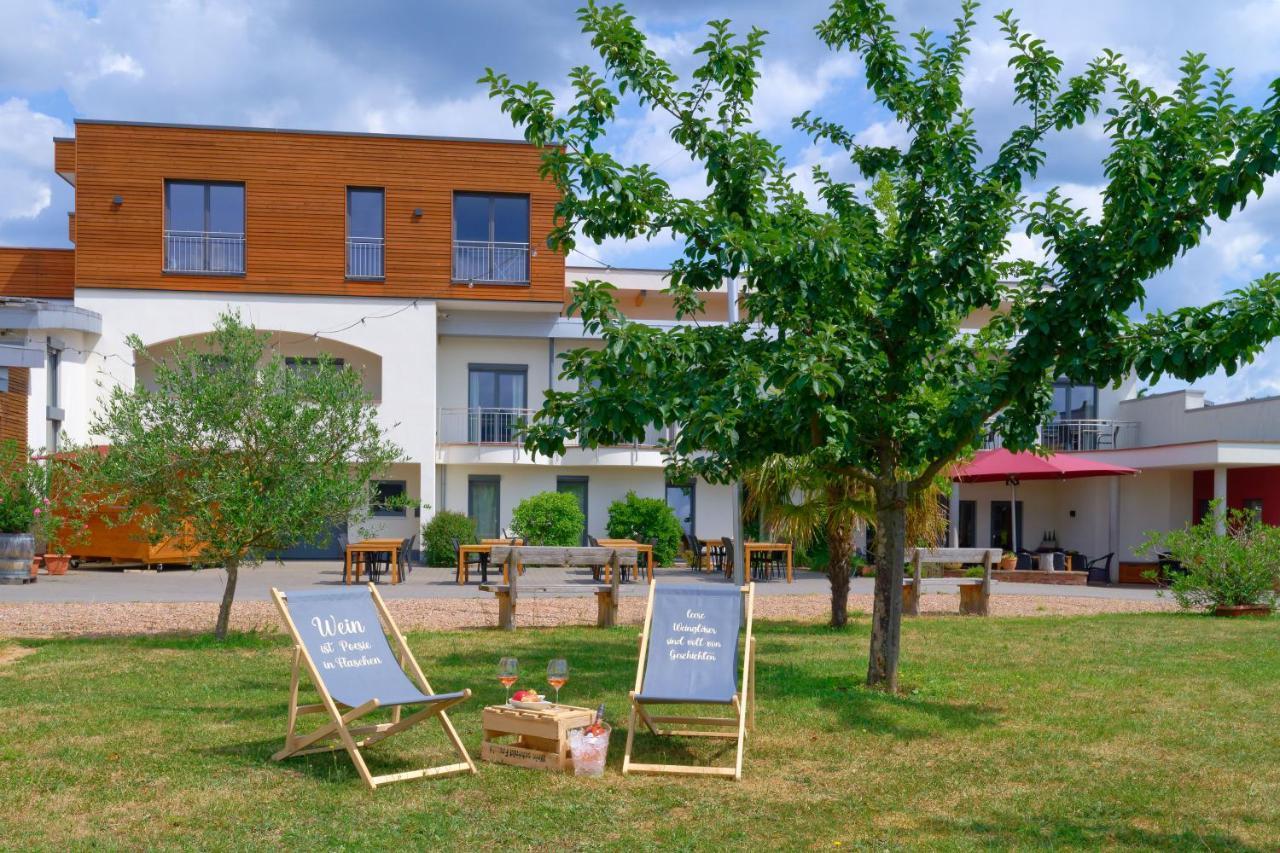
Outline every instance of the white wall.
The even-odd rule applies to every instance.
[[[438,347],[439,409],[463,409],[468,408],[469,364],[523,365],[527,367],[527,408],[537,409],[541,406],[545,390],[549,387],[549,339],[448,336],[440,336]]]
[[[1141,445],[1146,446],[1216,440],[1225,441],[1280,441],[1280,396],[1242,402],[1205,406],[1202,391],[1186,390],[1130,400],[1120,405],[1118,418],[1140,422],[1138,437]]]
[[[317,349],[326,344],[306,340],[317,333],[332,349],[350,353],[346,346],[375,355],[380,366],[378,418],[391,439],[403,449],[406,462],[431,465],[435,455],[436,337],[436,308],[427,300],[414,305],[404,299],[384,299],[237,294],[157,292],[104,289],[79,289],[75,304],[101,314],[103,331],[94,355],[87,360],[86,377],[72,400],[70,386],[64,396],[67,411],[95,412],[103,395],[115,384],[131,385],[136,380],[132,352],[124,340],[135,333],[148,345],[209,332],[220,315],[232,307],[258,329],[300,336],[295,345],[302,350]],[[419,477],[422,502],[435,503],[433,476]]]
[[[64,412],[62,431],[63,441],[85,442],[87,438],[91,413],[84,403],[94,387],[93,351],[99,336],[71,330],[42,330],[26,334],[24,346],[42,351],[46,349],[49,336],[59,340],[66,346],[61,355],[59,368],[60,402]],[[33,450],[48,449],[48,423],[45,410],[49,404],[47,362],[45,367],[30,368],[29,378],[30,386],[28,401],[28,446]]]

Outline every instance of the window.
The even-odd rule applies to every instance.
[[[348,278],[367,279],[382,279],[384,275],[384,190],[380,188],[348,187],[347,192],[347,215],[346,274]]]
[[[511,443],[526,420],[527,394],[527,365],[469,365],[468,407],[468,440],[472,442]]]
[[[374,483],[375,496],[370,515],[376,517],[404,517],[404,506],[396,503],[405,499],[407,493],[405,481],[378,481]]]
[[[222,274],[243,274],[245,270],[245,192],[243,184],[170,180],[165,182],[165,242],[164,271],[171,272]]]
[[[478,535],[482,538],[497,538],[500,534],[499,514],[500,500],[500,478],[496,476],[470,476],[468,482],[468,515],[476,524]]]
[[[321,363],[321,359],[317,357],[304,357],[286,356],[284,360],[286,368],[293,373],[304,376],[314,371]],[[342,358],[332,358],[327,361],[337,368],[343,368],[345,363]]]
[[[679,520],[685,533],[692,538],[695,531],[695,485],[693,481],[686,481],[678,483],[666,482],[665,495],[666,502]]]
[[[556,492],[572,494],[577,498],[584,520],[584,527],[580,545],[587,545],[588,532],[589,528],[588,499],[589,479],[584,476],[558,476],[556,482]]]
[[[9,367],[0,367],[0,393],[9,393]]]
[[[1065,380],[1057,380],[1053,387],[1053,403],[1055,420],[1090,420],[1096,418],[1097,389],[1092,385],[1073,385]]]
[[[471,282],[528,283],[529,277],[529,197],[521,195],[499,195],[468,193],[455,193],[454,198],[454,233],[453,280]]]

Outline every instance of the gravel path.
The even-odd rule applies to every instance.
[[[100,636],[175,633],[212,630],[218,606],[209,602],[184,603],[46,603],[0,604],[0,637]],[[473,598],[388,600],[388,606],[403,630],[442,630],[497,626],[497,601],[487,596]],[[1094,597],[1000,595],[991,597],[992,614],[997,617],[1166,611],[1176,609],[1172,601],[1110,599]],[[595,623],[595,599],[586,596],[578,598],[527,598],[520,603],[519,624],[528,627]],[[829,597],[820,595],[756,597],[756,618],[821,623],[829,616]],[[233,607],[232,626],[235,630],[280,630],[280,619],[269,601],[241,601]],[[958,595],[941,593],[923,596],[921,603],[924,613],[957,614]],[[644,599],[629,596],[621,601],[621,620],[637,624],[643,619]],[[852,615],[869,614],[873,605],[870,595],[850,595],[849,606]]]

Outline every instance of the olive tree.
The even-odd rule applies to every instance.
[[[605,281],[577,281],[570,306],[605,346],[568,354],[563,371],[581,390],[549,393],[526,442],[541,453],[559,452],[571,435],[587,446],[640,439],[649,424],[680,425],[670,449],[675,467],[719,482],[738,478],[774,453],[797,458],[824,476],[834,506],[861,488],[872,494],[879,551],[867,681],[896,688],[906,508],[991,428],[1013,449],[1032,447],[1050,405],[1052,379],[1110,384],[1133,371],[1152,381],[1166,374],[1189,380],[1249,360],[1280,331],[1280,280],[1271,274],[1208,305],[1138,315],[1148,282],[1201,240],[1215,218],[1229,218],[1276,172],[1280,106],[1275,95],[1257,110],[1234,103],[1227,71],[1210,72],[1201,54],[1186,55],[1176,91],[1164,95],[1141,83],[1116,53],[1103,51],[1076,74],[1007,12],[997,17],[1012,56],[1012,101],[1026,116],[999,144],[982,148],[962,84],[977,4],[964,1],[948,35],[919,32],[905,44],[880,0],[838,0],[815,30],[828,47],[860,57],[865,85],[906,139],[901,145],[869,144],[844,125],[805,113],[792,125],[848,158],[844,170],[812,169],[815,197],[805,195],[777,145],[751,123],[765,33],[756,28],[737,38],[726,21],[712,21],[690,77],[682,80],[621,6],[585,5],[579,16],[604,72],[581,66],[570,71],[572,102],[559,111],[549,89],[490,70],[482,80],[529,141],[544,147],[542,171],[562,192],[549,245],[564,251],[578,240],[671,236],[681,248],[666,285],[681,318],[699,318],[709,293],[732,277],[742,281],[744,321],[728,325],[695,323],[664,330],[625,319]],[[624,96],[667,119],[672,139],[706,172],[707,191],[698,198],[678,196],[649,164],[618,162],[606,139]],[[1105,146],[1103,208],[1094,218],[1056,190],[1033,195],[1029,188],[1045,164],[1048,137],[1096,121]],[[851,546],[846,512],[828,520],[833,625],[844,625]],[[1043,260],[1007,260],[1010,234],[1022,229],[1040,241]],[[995,308],[995,317],[975,333],[963,333],[967,316]],[[868,192],[878,179],[888,192]]]
[[[121,507],[120,523],[136,523],[153,544],[172,539],[178,546],[196,552],[197,564],[225,568],[226,582],[215,629],[218,639],[225,638],[240,567],[259,563],[269,554],[301,542],[318,542],[335,524],[362,519],[374,499],[371,482],[402,454],[386,437],[358,373],[323,357],[299,370],[268,346],[268,336],[243,323],[235,313],[221,316],[200,347],[179,343],[162,357],[153,354],[135,337],[129,338],[138,362],[152,365],[153,382],[114,387],[90,428],[109,448],[105,454],[86,452],[80,464],[99,502]]]

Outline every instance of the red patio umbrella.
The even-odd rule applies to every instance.
[[[1016,486],[1023,480],[1044,480],[1131,475],[1139,473],[1137,469],[1087,459],[1076,455],[1055,453],[1048,456],[1039,456],[1029,452],[1012,452],[1001,448],[978,452],[971,461],[952,470],[952,480],[958,482],[1005,482],[1012,487],[1011,516],[1012,550],[1017,551]]]

